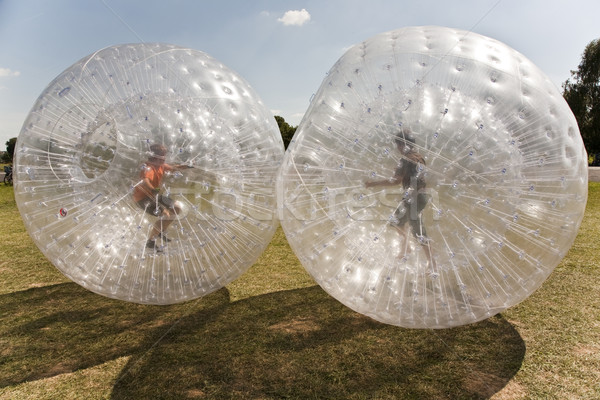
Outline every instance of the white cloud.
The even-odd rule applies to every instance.
[[[5,68],[0,68],[0,77],[16,77],[20,76],[20,72],[18,71],[12,71],[11,69]]]
[[[297,26],[301,26],[310,21],[311,17],[309,12],[305,9],[300,10],[292,10],[286,11],[282,17],[277,20],[285,25],[288,26],[292,25]]]

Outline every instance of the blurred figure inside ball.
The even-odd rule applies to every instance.
[[[402,239],[403,247],[399,255],[400,259],[410,253],[411,249],[408,245],[409,231],[424,249],[432,272],[436,273],[436,266],[430,244],[431,240],[428,238],[422,217],[423,211],[431,198],[427,192],[424,172],[426,163],[424,157],[418,152],[413,134],[409,128],[403,128],[394,136],[394,142],[401,155],[393,176],[389,179],[365,182],[365,187],[401,186],[404,191],[403,197],[390,220],[390,224],[395,227]]]
[[[158,218],[150,232],[148,239],[146,243],[146,247],[160,251],[160,247],[156,245],[159,238],[163,245],[171,241],[166,235],[166,231],[173,221],[179,214],[181,210],[175,201],[166,195],[161,194],[161,185],[165,172],[170,172],[183,170],[191,167],[183,164],[175,165],[166,164],[167,147],[162,144],[152,144],[150,147],[150,154],[148,159],[143,165],[140,172],[140,180],[136,185],[133,192],[133,199],[138,205],[148,213]]]

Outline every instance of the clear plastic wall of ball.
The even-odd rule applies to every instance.
[[[275,178],[283,156],[283,144],[275,121],[252,88],[236,73],[205,53],[168,44],[145,43],[112,46],[87,56],[64,71],[43,91],[27,117],[17,141],[15,177],[15,197],[27,230],[37,245],[53,264],[70,279],[92,291],[110,297],[138,303],[169,304],[197,298],[219,289],[245,272],[267,246],[278,224],[275,213]]]
[[[411,328],[447,328],[484,320],[524,300],[542,284],[572,245],[584,214],[587,197],[587,156],[574,116],[557,88],[547,76],[521,54],[502,43],[475,33],[440,27],[409,27],[377,35],[351,48],[331,68],[313,99],[286,153],[278,179],[279,216],[288,241],[306,269],[327,292],[348,307],[384,323]]]

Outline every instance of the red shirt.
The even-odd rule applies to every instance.
[[[166,168],[166,164],[160,165],[144,164],[140,173],[141,180],[148,179],[152,187],[155,188],[159,187],[163,177]],[[134,187],[133,198],[136,203],[143,199],[147,197],[151,197],[154,195],[148,191],[144,184],[140,182],[139,184]]]

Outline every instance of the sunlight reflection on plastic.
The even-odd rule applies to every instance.
[[[587,196],[587,157],[574,117],[559,91],[539,69],[517,52],[495,40],[468,32],[438,27],[411,27],[381,34],[351,48],[329,71],[300,125],[284,159],[278,180],[279,217],[289,242],[306,269],[328,293],[352,309],[385,323],[414,328],[446,328],[483,320],[523,300],[541,285],[572,245],[583,217]]]
[[[84,58],[60,74],[41,94],[27,118],[17,141],[15,181],[15,197],[28,232],[41,250],[66,276],[92,291],[110,297],[139,303],[170,304],[199,297],[219,289],[244,273],[266,247],[277,225],[275,213],[275,176],[283,155],[283,144],[274,118],[246,82],[235,73],[205,53],[166,44],[134,44],[109,47]],[[145,186],[143,178],[155,179],[150,186]],[[175,168],[166,167],[157,172],[163,162]]]

